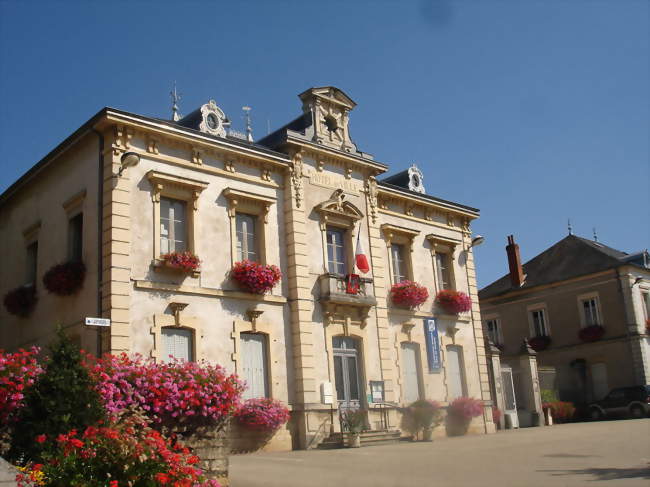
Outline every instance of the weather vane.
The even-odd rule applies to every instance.
[[[572,228],[570,219],[568,219],[568,234],[571,235],[572,235]]]
[[[181,99],[181,95],[177,91],[176,85],[176,81],[174,81],[173,89],[170,93],[172,100],[172,120],[177,121],[181,119],[181,115],[178,110],[178,103]]]
[[[598,238],[597,236],[596,229],[597,228],[593,227],[593,238],[595,242],[598,242]]]
[[[252,133],[251,117],[250,115],[251,107],[247,106],[243,106],[242,109],[244,112],[244,116],[246,124],[246,139],[249,143],[254,141]]]

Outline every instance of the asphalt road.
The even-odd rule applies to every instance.
[[[497,434],[440,439],[430,443],[403,443],[353,449],[298,451],[282,453],[257,453],[230,457],[231,487],[278,487],[361,486],[384,487],[434,486],[439,487],[474,486],[524,487],[545,486],[629,486],[650,487],[650,419],[638,419],[570,424],[506,431]]]

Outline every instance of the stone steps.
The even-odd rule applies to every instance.
[[[401,433],[399,430],[378,430],[374,431],[365,431],[361,433],[361,446],[371,446],[383,444],[396,443],[400,441]],[[338,432],[331,435],[318,445],[318,449],[328,449],[341,448],[345,446],[346,441],[345,441],[349,433],[342,433]]]

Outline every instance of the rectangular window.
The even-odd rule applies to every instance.
[[[165,254],[173,252],[182,252],[187,250],[186,202],[170,198],[162,197],[160,203],[160,250],[161,254]]]
[[[246,389],[243,394],[243,399],[248,399],[269,396],[268,389],[267,361],[266,340],[266,336],[262,334],[250,333],[240,333],[240,340],[241,346],[240,357],[242,368],[242,377],[246,383]]]
[[[247,260],[254,261],[258,260],[256,229],[256,217],[251,215],[240,213],[236,213],[236,219],[237,255],[239,261]]]
[[[26,285],[35,285],[36,281],[37,271],[38,242],[32,242],[26,249]]]
[[[69,220],[68,231],[68,257],[70,261],[78,262],[82,261],[83,247],[83,213],[80,213]]]
[[[436,276],[439,290],[447,289],[451,289],[450,257],[449,254],[445,253],[437,252],[436,255]]]
[[[645,316],[646,320],[650,318],[650,292],[642,292],[641,295],[644,307]]]
[[[463,363],[462,348],[457,346],[447,346],[447,367],[446,371],[448,375],[448,401],[452,401],[457,398],[465,395],[466,388],[465,383],[463,367]]]
[[[533,331],[533,336],[538,337],[549,336],[547,322],[545,314],[545,309],[537,309],[531,311],[531,315]]]
[[[405,246],[401,244],[391,244],[391,259],[392,265],[393,283],[398,283],[402,281],[407,279],[407,265],[404,257],[405,253]]]
[[[164,362],[168,362],[174,359],[181,359],[186,361],[190,361],[194,360],[193,345],[193,334],[191,330],[178,328],[162,328],[161,332],[162,338],[163,355],[162,360]]]
[[[420,399],[420,394],[419,357],[419,347],[416,343],[405,342],[401,344],[404,388],[403,392],[404,396],[404,401],[408,404]]]
[[[497,345],[501,345],[502,343],[501,335],[500,324],[498,319],[490,319],[486,321],[486,327],[489,339],[493,344]]]
[[[589,298],[581,302],[584,320],[584,326],[601,325],[598,310],[597,302],[597,298]]]
[[[345,231],[341,229],[333,227],[327,227],[326,235],[327,241],[328,273],[345,275],[346,273],[345,244],[344,246]]]

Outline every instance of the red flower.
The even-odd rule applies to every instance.
[[[198,271],[200,268],[201,261],[196,255],[189,251],[183,252],[173,252],[165,254],[161,257],[164,262],[171,267],[181,269],[187,272]]]
[[[160,472],[162,473],[156,473],[155,480],[158,482],[163,485],[167,484],[169,481],[169,476],[165,473]]]
[[[46,289],[50,292],[62,296],[74,294],[82,287],[86,272],[85,265],[81,262],[68,262],[61,264],[55,265],[47,271],[43,277],[43,282]]]
[[[436,302],[448,313],[453,314],[457,314],[469,311],[471,309],[472,303],[470,297],[466,294],[462,292],[453,290],[441,290],[436,297]]]
[[[243,287],[250,292],[258,294],[264,294],[272,289],[280,281],[282,274],[279,268],[274,265],[263,265],[249,260],[245,260],[240,262],[235,263],[231,272],[231,276]]]
[[[428,299],[429,295],[427,288],[413,281],[405,280],[392,285],[390,293],[393,303],[399,306],[404,306],[412,308],[419,306],[425,302]]]
[[[36,437],[36,442],[40,444],[44,443],[46,441],[47,437],[45,434],[41,434]]]

